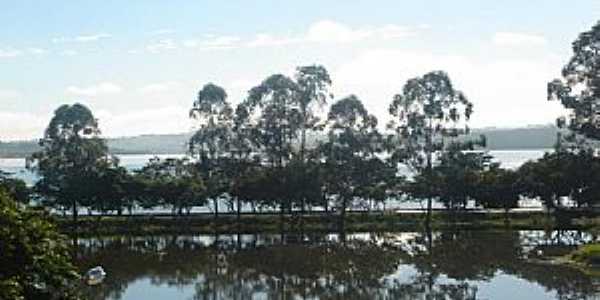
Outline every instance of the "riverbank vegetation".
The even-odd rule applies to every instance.
[[[31,210],[16,202],[0,187],[0,266],[0,299],[59,299],[55,296],[60,295],[60,299],[77,299],[75,289],[78,277],[76,270],[72,263],[68,245],[63,236],[59,234],[56,227],[48,214],[44,212]]]

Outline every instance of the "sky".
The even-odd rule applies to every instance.
[[[329,70],[333,81],[332,91],[336,100],[355,93],[383,125],[389,118],[387,108],[406,80],[433,70],[446,70],[456,87],[464,92],[475,105],[470,127],[512,127],[553,123],[555,118],[565,113],[559,103],[546,101],[546,82],[560,76],[560,71],[571,55],[571,44],[580,32],[590,29],[600,18],[600,0],[516,0],[494,1],[466,0],[444,1],[358,0],[250,1],[232,0],[224,1],[92,0],[68,1],[0,0],[0,140],[19,140],[40,138],[54,110],[62,104],[83,103],[92,109],[103,133],[107,137],[188,132],[195,126],[188,113],[199,89],[209,81],[225,87],[232,103],[243,101],[247,91],[268,76],[277,73],[292,75],[296,66],[322,64]]]

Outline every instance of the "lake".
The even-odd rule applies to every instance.
[[[531,150],[494,150],[488,152],[494,157],[493,161],[501,163],[501,166],[508,168],[515,169],[527,161],[541,158],[546,151],[551,151],[551,149],[535,149]],[[22,179],[29,185],[33,185],[37,179],[36,175],[25,168],[25,158],[11,158],[9,159],[0,159],[0,170],[12,173],[14,177]],[[130,170],[141,169],[152,157],[169,158],[180,158],[185,155],[119,155],[118,157],[122,166]],[[424,203],[412,201],[408,202],[396,199],[388,199],[386,202],[386,209],[423,209]],[[538,200],[532,199],[523,199],[519,202],[521,207],[527,207],[538,208],[542,205]],[[150,210],[146,210],[141,208],[135,208],[134,213],[170,213],[170,208],[155,208]],[[211,212],[212,207],[193,207],[191,211],[197,213],[204,213]],[[220,211],[224,211],[228,209],[227,202],[224,200],[219,202],[219,207]],[[433,208],[443,208],[443,204],[438,202],[433,202]],[[249,205],[245,205],[241,210],[248,211],[251,209]],[[473,208],[474,204],[471,200],[466,207]],[[82,208],[79,213],[88,213]],[[360,207],[351,207],[354,209],[363,209]]]
[[[515,169],[525,162],[529,160],[537,159],[543,156],[545,151],[550,151],[550,149],[536,149],[532,150],[500,150],[488,151],[494,157],[494,161],[500,162],[503,167]],[[24,158],[0,158],[0,170],[13,173],[15,177],[23,179],[30,185],[36,181],[36,176],[30,172],[25,168],[26,163]],[[171,157],[180,158],[185,155],[177,154],[179,155],[118,155],[121,165],[130,170],[138,169],[142,167],[153,157],[167,158]]]
[[[190,235],[108,237],[77,239],[77,265],[83,270],[101,264],[109,274],[104,283],[98,286],[84,287],[84,292],[91,299],[151,300],[156,299],[530,299],[597,299],[600,295],[600,281],[577,269],[559,265],[542,264],[531,259],[541,253],[565,254],[580,244],[599,240],[595,234],[579,231],[472,231],[414,232],[358,233],[345,235],[321,233],[298,236],[293,234],[249,234],[227,235],[210,234]]]

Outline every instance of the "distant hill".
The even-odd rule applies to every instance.
[[[490,128],[474,129],[472,132],[473,135],[477,135],[484,134],[487,138],[487,147],[491,150],[529,149],[551,148],[555,145],[558,129],[552,125],[540,125],[538,126],[532,126],[517,128]]]
[[[175,134],[153,135],[144,135],[129,137],[111,138],[107,140],[108,146],[112,153],[119,154],[176,154],[185,153],[187,150],[187,144],[192,134],[184,133],[186,134]]]
[[[116,154],[178,154],[187,152],[187,143],[192,134],[184,134],[145,135],[129,137],[108,138],[107,142],[110,152]],[[6,158],[25,157],[40,149],[36,141],[15,141],[13,142],[0,142],[0,158]]]
[[[474,129],[472,135],[476,136],[482,134],[486,135],[488,139],[488,148],[492,150],[531,149],[551,148],[555,143],[557,128],[550,125],[541,125],[539,126],[531,126],[519,128],[488,128]],[[115,154],[178,154],[185,153],[187,149],[186,144],[192,133],[183,133],[181,134],[144,135],[129,137],[109,138],[107,141],[110,151]],[[0,142],[0,158],[25,157],[39,149],[36,141],[16,141],[12,142]],[[314,142],[320,138],[317,136],[309,136],[308,142]]]

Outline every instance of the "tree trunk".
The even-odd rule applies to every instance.
[[[433,152],[432,145],[432,137],[433,131],[432,122],[430,118],[429,123],[429,131],[426,135],[426,148],[425,150],[427,154],[427,160],[426,171],[428,182],[430,182],[432,175],[432,161],[433,157],[432,156]],[[427,200],[427,202],[426,227],[427,225],[428,229],[431,224],[432,208],[432,199],[430,195]]]
[[[300,158],[302,163],[304,163],[305,150],[306,134],[306,123],[304,120],[304,122],[301,133],[301,137],[300,152]]]
[[[284,220],[285,208],[282,202],[280,205],[280,227],[282,236],[283,236],[284,228]]]
[[[73,221],[76,226],[77,224],[78,213],[77,208],[77,203],[76,201],[72,201],[72,207]]]
[[[340,232],[343,232],[344,230],[345,224],[345,220],[347,203],[347,199],[346,197],[342,197],[342,205],[340,215],[340,228],[339,226]]]
[[[241,201],[239,197],[236,197],[236,202],[237,202],[236,206],[237,210],[237,221],[239,225],[241,218]]]
[[[218,199],[217,197],[213,199],[214,203],[214,216],[215,222],[218,218],[219,211],[218,208]]]

